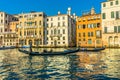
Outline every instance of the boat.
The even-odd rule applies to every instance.
[[[51,55],[66,55],[72,53],[78,52],[79,50],[80,49],[69,50],[71,49],[62,51],[56,52],[50,51],[38,52],[31,52],[26,50],[18,49],[20,52],[31,55],[35,56],[40,55],[40,56]]]
[[[85,48],[80,48],[79,51],[82,52],[97,52],[103,50],[105,50],[105,47],[101,47],[103,48],[95,48],[91,49]]]
[[[30,48],[30,46],[23,46],[20,48]]]
[[[2,46],[4,47],[0,47],[0,50],[12,49],[14,49],[17,47],[13,46]]]

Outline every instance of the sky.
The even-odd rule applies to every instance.
[[[31,11],[44,12],[49,16],[56,15],[58,12],[59,10],[62,14],[66,14],[67,12],[67,8],[70,7],[71,7],[72,13],[76,13],[76,15],[81,16],[82,12],[90,11],[91,8],[94,7],[96,12],[96,13],[100,13],[101,9],[101,2],[107,1],[105,0],[1,0],[0,3],[0,11],[2,11],[10,14],[14,14],[27,13]]]

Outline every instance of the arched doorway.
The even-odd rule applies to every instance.
[[[31,47],[32,45],[32,40],[28,40],[30,41],[28,42]]]
[[[114,43],[113,45],[113,38],[114,37],[110,36],[109,35],[108,42],[109,47],[113,47]]]

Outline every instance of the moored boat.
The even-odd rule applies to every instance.
[[[93,49],[85,48],[80,48],[79,51],[83,52],[87,51],[85,52],[97,52],[103,50],[105,50],[105,47],[101,47],[103,48],[91,48]]]
[[[0,50],[12,49],[17,48],[14,46],[2,46],[4,47],[0,47]]]
[[[20,52],[31,55],[35,56],[40,55],[40,56],[49,55],[64,55],[77,52],[80,50],[78,49],[71,50],[67,50],[56,52],[51,51],[39,52],[32,52],[24,50],[19,49]]]

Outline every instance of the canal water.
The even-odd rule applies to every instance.
[[[73,53],[69,55],[51,56],[30,56],[26,54],[24,54],[20,52],[16,49],[12,49],[14,50],[0,50],[0,80],[120,80],[120,49],[107,49],[103,51],[99,52],[81,52]]]

